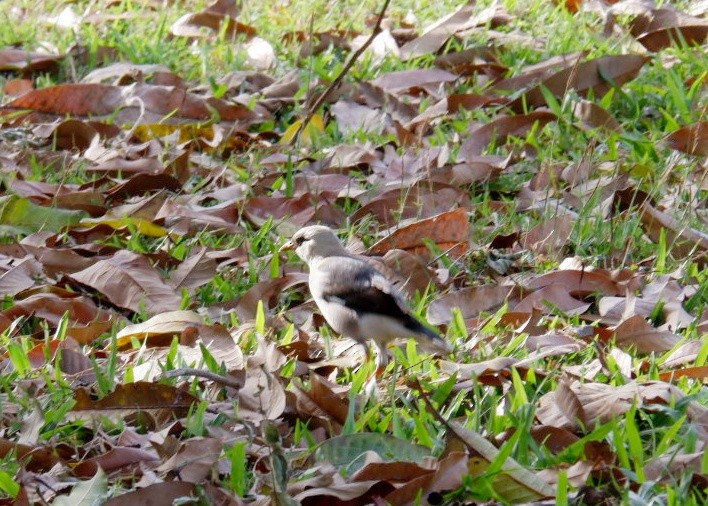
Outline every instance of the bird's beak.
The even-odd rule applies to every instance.
[[[296,249],[296,245],[291,241],[288,241],[279,248],[279,253],[282,253],[286,251],[292,251]]]

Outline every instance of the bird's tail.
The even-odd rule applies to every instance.
[[[413,329],[416,333],[417,340],[427,348],[431,348],[431,351],[435,351],[445,353],[449,353],[453,350],[452,345],[436,332],[416,320],[415,323],[415,328]]]

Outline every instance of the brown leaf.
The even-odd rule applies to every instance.
[[[651,51],[659,51],[676,44],[701,45],[708,35],[708,20],[694,17],[669,7],[655,9],[639,15],[632,20],[629,26],[631,32],[644,47]]]
[[[317,195],[308,193],[298,197],[257,196],[248,200],[244,207],[244,214],[251,222],[260,227],[267,221],[271,219],[275,220],[286,219],[298,228],[307,224],[322,223],[337,228],[345,221],[345,215],[339,208],[333,207],[337,196],[324,192]]]
[[[560,380],[557,388],[554,393],[554,401],[568,420],[570,420],[576,428],[580,424],[584,427],[588,425],[588,420],[585,414],[584,408],[575,392],[571,389],[567,377]]]
[[[131,506],[139,504],[144,505],[173,504],[176,500],[191,496],[195,493],[195,484],[182,481],[168,481],[166,482],[156,483],[140,489],[116,496],[104,502],[104,506]]]
[[[508,73],[508,68],[499,61],[495,48],[486,46],[476,46],[459,51],[444,54],[438,57],[434,62],[436,66],[443,68],[461,76],[468,77],[480,73],[495,79],[501,79],[504,75]],[[508,101],[504,98],[490,99],[500,101],[502,104]]]
[[[445,83],[453,82],[458,79],[458,76],[442,69],[431,68],[389,72],[371,81],[371,84],[389,92],[397,93],[414,88],[427,88],[429,86],[437,87]]]
[[[255,320],[258,304],[261,300],[267,308],[274,307],[279,295],[285,291],[295,286],[307,284],[308,274],[293,272],[278,278],[265,280],[257,283],[244,293],[238,300],[214,306],[213,309],[217,315],[225,310],[234,310],[240,321],[245,322]]]
[[[614,117],[605,109],[591,101],[579,99],[573,107],[573,115],[587,128],[591,129],[596,128],[605,129],[621,133],[623,129]]]
[[[569,239],[574,225],[573,217],[569,214],[561,214],[553,217],[537,225],[531,229],[520,238],[520,242],[524,247],[547,254],[552,255],[561,256],[566,243]]]
[[[477,183],[496,179],[503,169],[497,164],[491,163],[484,161],[470,161],[451,165],[446,165],[442,167],[430,169],[429,174],[430,181],[435,182],[442,182],[452,185],[467,188]],[[478,159],[484,157],[474,157]]]
[[[413,297],[417,291],[423,293],[430,284],[435,284],[435,275],[421,258],[406,251],[398,249],[394,249],[387,252],[382,259],[383,263],[395,272],[402,281],[397,286],[406,293]]]
[[[217,264],[215,260],[206,256],[207,249],[202,247],[181,263],[171,275],[169,283],[176,291],[185,288],[191,291],[212,281],[216,273]]]
[[[695,124],[683,127],[667,136],[663,141],[671,148],[691,155],[704,156],[708,156],[708,122],[700,122]]]
[[[33,129],[33,133],[40,138],[51,139],[52,145],[60,149],[77,149],[81,151],[86,150],[90,145],[92,141],[98,134],[94,127],[88,123],[83,121],[72,119],[67,120],[52,124],[40,125]]]
[[[281,416],[286,407],[286,394],[279,376],[274,375],[262,368],[247,368],[246,380],[242,389],[238,392],[239,404],[238,413],[241,418],[258,424],[264,420],[274,420]],[[251,367],[251,360],[248,365]],[[279,354],[281,352],[274,350]]]
[[[59,458],[52,449],[39,446],[35,447],[14,442],[2,437],[0,440],[0,458],[5,459],[12,451],[14,462],[19,462],[24,470],[38,473],[49,472],[51,468],[58,464],[63,464],[63,459]]]
[[[460,208],[402,227],[379,241],[370,248],[369,254],[382,255],[391,249],[402,249],[417,255],[427,256],[429,252],[424,240],[433,242],[444,251],[448,251],[451,257],[461,256],[467,249],[470,238],[469,222],[467,210]]]
[[[186,119],[205,121],[211,120],[215,109],[222,121],[250,121],[257,116],[245,106],[230,103],[213,97],[207,99],[179,88],[138,84],[128,87],[114,86],[102,84],[61,84],[32,91],[12,101],[0,108],[0,113],[27,109],[41,113],[60,116],[68,115],[94,118],[113,115],[115,123],[134,123],[142,114],[142,121],[148,123],[163,122],[169,124],[179,123]]]
[[[560,354],[566,354],[570,351],[580,351],[584,346],[574,339],[568,336],[561,334],[548,333],[541,335],[530,335],[524,343],[524,347],[530,351],[535,352],[545,357]]]
[[[48,276],[55,277],[61,274],[79,271],[87,267],[97,260],[97,257],[89,257],[82,255],[71,249],[67,248],[59,248],[51,240],[46,242],[41,241],[36,244],[31,244],[25,238],[20,245],[23,251],[32,256],[39,262]],[[31,275],[37,280],[41,279],[42,270],[38,270]]]
[[[491,86],[492,90],[506,90],[515,92],[535,86],[544,79],[563,69],[575,66],[583,57],[587,55],[587,52],[572,53],[554,56],[536,64],[525,67],[522,72],[518,75],[497,81]]]
[[[676,257],[687,257],[697,250],[708,250],[708,235],[704,232],[690,228],[664,212],[658,210],[646,201],[640,208],[640,219],[647,235],[655,242],[659,242],[662,228],[665,231],[667,250],[670,254]]]
[[[625,320],[614,329],[615,338],[618,346],[625,348],[633,347],[640,353],[664,352],[671,349],[681,341],[681,337],[672,332],[659,330],[651,326],[642,315],[634,315]]]
[[[91,266],[81,271],[68,275],[72,280],[92,288],[106,297],[109,301],[117,306],[136,312],[144,309],[152,315],[179,309],[182,301],[180,296],[164,281],[158,272],[145,257],[126,250],[121,250],[108,259],[100,260]]]
[[[408,462],[383,462],[380,456],[374,452],[368,452],[367,457],[373,453],[372,461],[368,462],[351,477],[352,481],[383,480],[390,482],[407,482],[420,476],[432,473],[435,470],[427,466],[425,461],[420,463]]]
[[[560,284],[566,287],[571,295],[579,297],[583,297],[598,292],[607,295],[619,295],[624,294],[625,288],[611,278],[608,272],[603,271],[565,269],[549,272],[535,277],[524,286],[533,290],[553,284]]]
[[[318,374],[310,373],[311,387],[307,394],[313,402],[338,423],[343,426],[346,421],[349,410],[349,404],[341,395],[337,395],[332,389],[337,386],[332,384]]]
[[[256,35],[256,29],[251,26],[236,21],[233,17],[220,13],[207,10],[199,13],[186,14],[173,23],[170,30],[173,35],[200,39],[208,37],[215,38],[222,32],[226,38],[233,39],[243,35],[246,38],[250,38]]]
[[[677,476],[686,476],[687,472],[699,474],[702,470],[702,462],[705,456],[703,451],[689,454],[684,454],[679,450],[679,454],[673,454],[659,455],[654,458],[645,464],[646,479],[654,481],[662,481],[673,482]]]
[[[244,358],[243,353],[231,334],[226,328],[219,324],[212,325],[198,325],[196,328],[200,340],[212,355],[218,364],[223,364],[227,371],[241,370],[244,366]]]
[[[86,297],[66,292],[65,296],[53,293],[39,293],[31,295],[24,299],[16,302],[14,306],[0,313],[11,321],[21,316],[34,316],[45,320],[55,327],[59,324],[65,313],[69,314],[69,322],[66,333],[81,344],[88,344],[110,329],[118,319],[117,315],[102,309],[98,309],[94,303]]]
[[[420,182],[400,188],[400,184],[395,184],[393,189],[378,188],[360,196],[358,200],[365,202],[361,207],[354,212],[351,218],[355,223],[369,215],[373,215],[382,226],[394,227],[403,220],[411,218],[427,218],[444,213],[453,207],[466,208],[470,206],[469,194],[464,189],[450,186],[446,183],[438,183],[429,181],[427,175],[421,177]],[[371,195],[375,196],[369,200],[365,200]]]
[[[193,437],[191,439],[181,442],[177,452],[156,469],[158,472],[169,472],[174,473],[178,480],[193,483],[198,483],[211,475],[223,448],[223,444],[219,439],[213,438]]]
[[[432,325],[448,324],[452,318],[452,310],[456,308],[460,310],[463,318],[468,319],[477,316],[483,311],[493,311],[509,299],[514,291],[514,287],[496,284],[486,285],[466,288],[445,294],[430,303],[427,310],[426,318]]]
[[[9,97],[18,97],[33,90],[34,86],[33,81],[29,79],[10,79],[5,82],[3,89],[3,93]]]
[[[553,454],[557,454],[561,452],[566,448],[577,442],[580,438],[571,432],[561,428],[543,425],[535,425],[530,428],[530,434],[537,444],[544,446],[550,450]]]
[[[708,379],[708,365],[702,365],[704,366],[687,367],[660,373],[659,377],[662,381],[673,382],[683,377],[686,377],[699,380],[703,383]]]
[[[571,297],[567,287],[561,284],[550,284],[530,294],[520,301],[513,309],[514,312],[530,312],[534,309],[538,309],[546,313],[553,312],[556,308],[566,313],[575,315],[584,313],[592,305]]]
[[[494,120],[470,132],[468,140],[465,141],[460,148],[460,152],[464,155],[465,160],[469,160],[476,156],[481,155],[494,139],[496,146],[503,145],[509,136],[515,136],[519,137],[524,136],[537,124],[540,129],[546,124],[557,119],[556,115],[547,111],[537,111],[526,115],[520,115],[504,117]]]
[[[0,256],[0,297],[13,297],[24,290],[35,286],[36,280],[43,276],[42,265],[29,255],[20,259],[3,256]]]
[[[116,386],[115,390],[104,398],[97,400],[92,400],[85,389],[78,389],[75,393],[75,403],[73,411],[135,410],[146,409],[146,410],[165,409],[172,410],[178,413],[186,413],[192,404],[198,402],[197,398],[185,390],[163,384],[139,381]]]
[[[238,224],[240,203],[232,201],[224,204],[205,207],[194,204],[188,205],[180,205],[171,199],[164,201],[155,216],[154,220],[164,220],[169,229],[171,234],[178,234],[182,235],[202,233],[206,231],[218,235],[238,234],[244,232],[243,228]]]
[[[464,476],[468,474],[467,465],[469,456],[462,452],[452,452],[440,460],[434,472],[429,472],[421,476],[409,478],[405,484],[384,497],[385,504],[415,504],[416,500],[422,494],[424,496],[432,492],[438,492],[456,489],[461,486]]]
[[[691,340],[684,343],[678,348],[663,360],[662,365],[663,368],[672,368],[692,363],[696,360],[703,344],[700,340]]]
[[[368,480],[370,481],[350,482],[352,483],[342,482],[323,487],[314,487],[306,490],[298,494],[293,498],[297,503],[306,506],[319,506],[353,504],[368,504],[372,502],[372,498],[390,492],[392,486],[379,480]]]
[[[525,107],[535,108],[546,105],[546,100],[541,90],[541,86],[545,87],[555,96],[561,100],[570,89],[575,89],[579,95],[585,96],[592,90],[595,97],[601,97],[615,86],[620,86],[636,77],[642,67],[650,58],[638,55],[614,55],[599,58],[574,65],[559,72],[545,79],[538,85],[529,90],[509,104],[509,108],[518,113],[522,113]]]
[[[50,72],[54,70],[58,67],[58,63],[64,58],[64,55],[50,54],[31,52],[20,49],[10,48],[5,48],[0,51],[0,72],[15,71],[20,71],[24,74],[28,74],[36,72]]]
[[[339,131],[345,134],[353,134],[359,132],[367,132],[381,134],[387,122],[386,118],[382,112],[363,105],[358,104],[352,101],[341,99],[331,106],[330,113],[335,117]]]
[[[99,468],[108,474],[110,474],[120,471],[120,475],[131,476],[140,471],[142,463],[154,462],[160,460],[155,452],[137,448],[123,447],[115,447],[107,452],[95,457],[80,462],[74,469],[74,473],[78,476],[84,478],[91,477],[95,475]]]
[[[61,360],[60,364],[62,372],[69,376],[78,375],[84,376],[80,379],[90,379],[85,383],[90,383],[95,381],[95,373],[92,369],[93,362],[89,358],[83,351],[75,340],[71,338],[67,338],[64,342],[65,345],[60,347]],[[72,347],[65,344],[70,341],[75,343]]]
[[[444,361],[439,362],[442,370],[450,374],[458,374],[461,378],[472,379],[486,385],[490,385],[499,386],[503,383],[502,379],[508,379],[511,375],[511,369],[515,367],[518,362],[518,359],[500,356],[495,358],[473,363],[459,363]]]
[[[109,65],[95,69],[88,73],[81,81],[84,83],[100,83],[111,80],[116,83],[125,83],[131,80],[138,82],[143,82],[147,76],[160,72],[169,72],[169,67],[158,64],[135,64],[131,62],[117,62]]]
[[[679,400],[684,397],[683,392],[676,387],[667,383],[655,381],[640,384],[633,382],[618,387],[599,383],[581,383],[576,381],[568,386],[581,406],[585,416],[586,428],[591,429],[597,424],[606,423],[616,417],[623,416],[635,403],[640,408],[649,404],[661,404],[665,405]],[[573,430],[575,426],[565,409],[557,400],[557,392],[554,391],[544,395],[540,401],[540,405],[536,413],[537,418],[544,424]]]
[[[418,115],[405,125],[409,129],[414,130],[422,125],[431,123],[435,119],[450,115],[455,115],[461,110],[471,110],[479,108],[483,108],[490,105],[497,105],[505,103],[505,99],[474,94],[452,94],[444,98],[428,108],[423,112]]]
[[[436,52],[458,31],[464,28],[470,19],[474,11],[474,5],[468,3],[460,6],[457,10],[452,13],[445,16],[425,29],[423,33],[418,37],[402,46],[400,49],[401,60],[405,61],[412,58]]]

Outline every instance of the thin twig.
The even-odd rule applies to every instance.
[[[171,378],[183,376],[192,376],[201,377],[232,388],[239,389],[243,387],[243,383],[237,379],[225,376],[206,370],[191,368],[181,368],[163,372],[162,376],[166,378]]]
[[[389,4],[391,0],[385,0],[384,4],[381,10],[371,35],[361,47],[353,53],[342,70],[315,102],[309,108],[305,117],[301,123],[290,141],[291,146],[298,141],[301,134],[311,121],[316,112],[322,105],[333,90],[338,86],[357,60],[374,40],[381,30],[381,24]]]

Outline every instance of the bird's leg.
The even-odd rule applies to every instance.
[[[386,343],[375,342],[377,350],[375,377],[381,377],[386,368],[388,364],[388,352],[387,348]]]
[[[363,390],[366,402],[371,399],[376,397],[378,388],[377,379],[380,375],[378,369],[373,374],[369,374],[363,386]],[[368,367],[371,357],[371,351],[367,341],[360,342],[364,348],[365,352],[365,360],[364,365]],[[377,365],[378,363],[378,355],[377,357]]]

